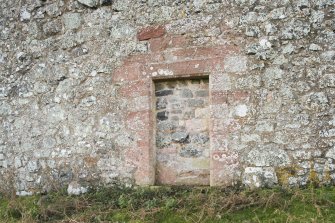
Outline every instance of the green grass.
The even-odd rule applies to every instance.
[[[335,187],[326,187],[316,188],[312,187],[301,189],[261,189],[252,191],[204,187],[155,187],[129,188],[113,187],[111,188],[100,188],[80,196],[67,196],[65,191],[53,192],[46,195],[36,195],[28,197],[12,197],[0,196],[0,222],[73,222],[90,222],[94,223],[111,222],[153,223],[160,222],[164,223],[205,222],[211,223],[240,222],[335,222]]]

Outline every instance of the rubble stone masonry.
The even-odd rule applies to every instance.
[[[335,0],[139,0],[0,0],[0,190],[13,190],[19,195],[26,195],[69,185],[78,193],[86,191],[87,187],[119,183],[127,185],[180,184],[203,184],[215,186],[244,186],[253,188],[267,186],[302,186],[311,182],[321,184],[335,184]]]

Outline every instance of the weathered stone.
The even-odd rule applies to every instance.
[[[182,148],[179,153],[181,157],[189,157],[187,158],[196,157],[200,157],[202,155],[202,151],[197,148],[195,148],[189,145],[186,145],[188,146]]]
[[[16,194],[18,196],[24,196],[22,197],[26,196],[30,196],[33,195],[33,192],[29,191],[17,191]]]
[[[201,91],[196,91],[195,94],[196,97],[208,97],[209,96],[209,92],[205,90],[199,90]]]
[[[87,97],[81,100],[80,105],[80,106],[85,107],[89,107],[96,104],[97,102],[97,100],[95,96],[90,96],[88,97]]]
[[[227,57],[224,62],[225,70],[227,72],[242,72],[246,71],[247,67],[247,57],[241,56],[229,56],[231,57]]]
[[[189,135],[188,133],[184,132],[176,132],[171,135],[173,141],[176,142],[182,143],[186,141],[188,139]]]
[[[156,105],[156,109],[160,110],[161,109],[165,109],[167,105],[167,99],[165,98],[157,98]]]
[[[28,8],[22,8],[20,12],[20,20],[22,21],[26,21],[30,20],[31,16],[31,13],[26,9]]]
[[[272,19],[283,19],[287,17],[285,13],[286,9],[285,11],[285,7],[283,7],[275,9],[270,12],[269,17]]]
[[[258,37],[260,33],[260,31],[259,27],[255,26],[251,26],[253,27],[248,27],[245,33],[246,36],[253,37]]]
[[[241,105],[237,105],[235,108],[235,115],[239,117],[243,117],[247,116],[248,112],[248,107],[246,105],[242,104]]]
[[[62,25],[60,21],[61,20],[54,20],[49,22],[48,22],[43,25],[43,31],[45,35],[54,35],[58,33],[62,30]]]
[[[319,135],[322,137],[331,137],[335,136],[335,128],[333,129],[323,130],[319,132]]]
[[[205,104],[204,100],[200,99],[188,99],[187,102],[189,107],[203,107],[204,103]]]
[[[60,5],[56,2],[54,3],[48,4],[45,8],[45,10],[46,14],[52,17],[56,17],[61,15],[62,13],[62,11],[60,7],[59,7]]]
[[[0,102],[1,107],[0,105],[0,115],[5,116],[11,114],[12,110],[11,106],[6,102],[2,102],[1,104]]]
[[[158,112],[157,115],[157,119],[161,121],[167,120],[168,118],[168,112],[164,111],[160,112]]]
[[[282,36],[281,38],[286,40],[299,39],[300,39],[308,35],[310,32],[311,31],[310,26],[308,23],[302,21],[302,20],[295,19],[286,24],[282,32]]]
[[[138,32],[137,37],[139,41],[147,40],[152,38],[156,38],[160,37],[164,35],[166,31],[164,26],[150,26],[143,29]]]
[[[272,132],[274,131],[274,127],[272,123],[267,121],[261,121],[257,123],[256,126],[256,131],[263,132]]]
[[[64,25],[66,30],[70,30],[79,28],[81,25],[82,19],[80,14],[78,13],[67,13],[63,15],[63,19]]]
[[[99,0],[78,0],[80,3],[85,5],[89,7],[97,7],[99,4]]]
[[[157,91],[155,92],[155,96],[158,97],[165,96],[173,94],[173,90],[169,89],[167,90],[163,90]]]
[[[335,73],[330,73],[332,74],[327,74],[323,75],[319,81],[320,87],[322,88],[331,87],[335,87]]]
[[[186,98],[192,98],[193,96],[193,94],[191,90],[189,89],[183,89],[181,92],[181,97]]]
[[[321,55],[321,59],[325,61],[334,61],[335,59],[335,51],[325,51],[327,52],[323,52]]]
[[[286,151],[283,150],[279,148],[275,145],[267,145],[267,146],[256,148],[252,150],[248,153],[247,159],[250,164],[260,167],[275,166],[285,166],[291,163],[290,159]]]
[[[113,22],[110,28],[110,34],[111,38],[120,40],[121,39],[131,39],[135,37],[136,33],[136,31],[134,27],[130,24],[126,22],[122,21],[113,21]],[[124,47],[126,47],[125,45]]]
[[[245,143],[252,142],[259,142],[261,141],[261,137],[260,136],[256,134],[252,134],[248,135],[244,134],[246,135],[242,135],[241,137],[241,141]]]
[[[319,51],[323,49],[319,46],[320,45],[315,44],[311,44],[309,47],[309,50],[314,51]]]
[[[40,169],[40,165],[39,161],[33,160],[29,161],[27,164],[27,168],[28,172],[32,173],[36,172]]]
[[[70,195],[78,195],[86,193],[88,190],[88,188],[81,186],[77,181],[73,181],[68,185],[67,192]]]
[[[274,168],[270,167],[248,167],[244,169],[243,178],[243,184],[251,188],[257,188],[266,186],[269,187],[273,187],[276,183],[277,185],[278,181]]]
[[[209,136],[206,134],[202,134],[204,133],[200,134],[191,135],[190,139],[192,143],[200,144],[204,144],[208,142],[209,140]]]
[[[307,96],[307,103],[310,109],[318,108],[323,109],[327,107],[328,107],[329,101],[327,95],[323,92],[314,92],[308,95]]]
[[[266,86],[269,87],[275,87],[279,80],[283,78],[284,72],[283,70],[277,67],[273,67],[266,69],[263,80],[264,80]]]

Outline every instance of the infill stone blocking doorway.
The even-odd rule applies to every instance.
[[[210,153],[209,122],[210,118],[209,113],[209,82],[208,77],[193,79],[186,79],[155,81],[155,98],[154,103],[155,107],[154,112],[156,132],[156,172],[155,176],[156,180],[156,184],[179,185],[210,185]]]

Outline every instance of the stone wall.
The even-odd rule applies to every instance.
[[[242,184],[252,187],[280,185],[304,185],[311,181],[319,183],[335,183],[335,114],[334,110],[335,86],[335,23],[334,0],[230,0],[197,0],[192,1],[170,0],[99,0],[61,0],[53,1],[31,0],[0,0],[0,159],[1,189],[13,188],[18,194],[23,195],[67,185],[71,182],[79,182],[82,186],[121,182],[125,184],[155,184],[155,162],[153,100],[153,80],[158,79],[175,78],[203,74],[209,75],[210,101],[210,139],[211,185],[231,185]]]

